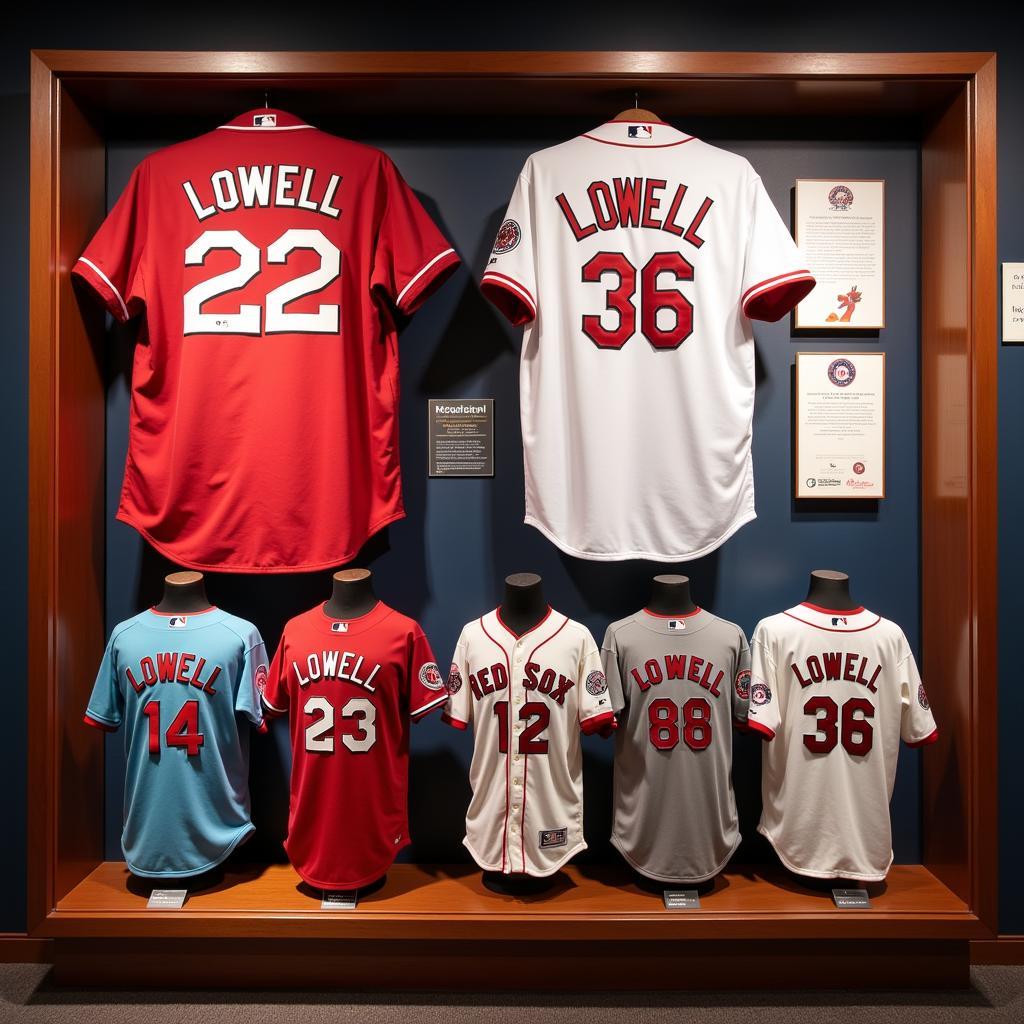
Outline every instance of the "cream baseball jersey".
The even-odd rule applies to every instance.
[[[348,562],[371,534],[403,516],[397,422],[399,395],[396,314],[409,315],[456,266],[459,260],[388,157],[374,148],[331,136],[281,111],[257,110],[195,139],[159,151],[144,159],[72,271],[100,295],[114,318],[123,321],[144,312],[134,358],[128,452],[118,515],[179,565],[237,572],[312,570]]]
[[[469,774],[473,796],[467,814],[465,844],[482,870],[543,876],[552,874],[586,846],[583,835],[581,731],[590,733],[611,725],[614,718],[597,645],[586,627],[549,608],[546,617],[531,630],[519,636],[505,625],[497,609],[464,626],[456,648],[447,683],[448,699],[443,719],[458,729],[474,728],[474,750]]]
[[[380,602],[368,614],[349,620],[332,619],[321,605],[287,622],[272,664],[262,700],[270,716],[289,714],[292,755],[288,832],[285,847],[294,868],[307,883],[320,889],[351,890],[371,883],[386,873],[398,852],[410,843],[407,803],[410,724],[446,702],[445,684],[423,631],[416,622]]]
[[[765,738],[762,773],[763,808],[759,831],[769,839],[786,868],[811,877],[879,881],[885,877],[893,858],[889,809],[901,738],[910,746],[923,746],[937,740],[936,724],[911,649],[899,626],[864,608],[841,612],[805,603],[760,621],[752,639],[749,726]]]
[[[268,669],[265,647],[256,626],[216,608],[185,614],[164,614],[149,609],[117,625],[111,633],[87,708],[84,722],[107,732],[123,727],[127,769],[124,786],[122,848],[128,867],[138,876],[164,878],[196,875],[219,864],[251,833],[249,786],[249,724],[265,729],[258,691],[266,681]]]
[[[610,122],[565,143],[532,155],[522,170],[482,278],[482,290],[514,324],[524,324],[520,384],[526,483],[526,520],[571,556],[602,560],[641,558],[670,561],[697,558],[717,547],[755,515],[751,451],[755,357],[751,319],[778,320],[812,288],[815,281],[756,173],[746,160],[664,125]]]
[[[701,882],[720,872],[741,841],[731,774],[733,725],[746,728],[750,675],[749,647],[740,627],[699,609],[687,615],[665,616],[644,610],[609,626],[602,647],[602,658],[616,718],[612,842],[630,864],[643,875],[665,882]]]

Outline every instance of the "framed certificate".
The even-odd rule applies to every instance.
[[[795,494],[797,498],[885,498],[885,353],[801,352],[796,355],[795,404],[796,441],[795,446]]]
[[[796,306],[795,327],[799,329],[879,329],[885,327],[885,182],[879,179],[797,179],[795,198],[795,238],[817,283],[808,296]]]

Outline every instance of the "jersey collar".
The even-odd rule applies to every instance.
[[[326,602],[320,604],[309,612],[311,618],[316,624],[319,631],[339,638],[362,634],[376,626],[393,611],[382,601],[378,600],[377,604],[368,612],[363,615],[350,619],[337,619],[330,616],[326,611]]]
[[[823,630],[834,632],[856,632],[871,628],[881,620],[880,616],[862,607],[850,610],[833,610],[805,602],[785,611],[786,615],[807,625]]]
[[[612,121],[603,124],[584,134],[584,138],[609,145],[621,146],[640,149],[663,148],[680,145],[694,140],[692,136],[687,135],[670,125],[662,122],[642,122]]]
[[[294,115],[281,110],[266,107],[250,110],[240,115],[224,125],[219,126],[219,130],[247,131],[256,132],[271,132],[292,131],[300,129],[307,129],[312,127]]]
[[[680,615],[664,615],[644,609],[635,614],[634,621],[653,632],[664,635],[677,637],[681,639],[698,632],[713,621],[715,616],[701,608],[697,608],[694,612]]]
[[[139,615],[147,626],[172,634],[202,628],[223,620],[224,614],[218,607],[212,606],[196,612],[176,613],[159,612],[153,606]]]
[[[528,650],[534,650],[561,632],[568,622],[568,617],[549,607],[547,615],[534,627],[519,637],[507,627],[500,618],[499,609],[494,609],[481,617],[480,622],[485,634],[507,653],[519,645]]]

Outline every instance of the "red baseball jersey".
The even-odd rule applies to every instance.
[[[417,623],[380,602],[371,612],[351,620],[332,619],[321,605],[291,620],[285,628],[262,696],[269,715],[289,714],[292,755],[288,835],[284,846],[293,865],[305,882],[319,889],[353,890],[379,879],[410,840],[407,811],[409,724],[446,703],[447,691],[427,639]]]
[[[159,151],[145,159],[72,271],[95,290],[118,321],[145,314],[134,356],[129,446],[118,518],[135,527],[153,546],[184,566],[238,572],[312,571],[350,561],[370,535],[403,516],[397,424],[399,397],[396,313],[410,314],[460,261],[385,153],[329,135],[280,110],[251,111],[200,137]]]

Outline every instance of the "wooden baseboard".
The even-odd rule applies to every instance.
[[[970,943],[972,965],[1024,965],[1024,935],[1001,935],[995,940],[975,940]]]
[[[52,963],[53,951],[53,940],[46,939],[32,938],[23,933],[0,933],[0,963]]]

